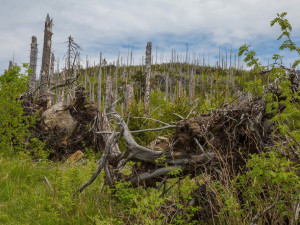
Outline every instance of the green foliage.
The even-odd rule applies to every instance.
[[[270,122],[274,122],[281,134],[289,137],[291,146],[296,144],[299,150],[300,134],[300,125],[299,121],[300,117],[300,105],[299,103],[300,89],[294,90],[291,87],[291,76],[288,76],[291,72],[281,65],[283,57],[274,53],[273,58],[275,62],[271,65],[271,69],[267,75],[268,75],[271,82],[277,81],[276,86],[278,90],[277,92],[268,92],[265,96],[268,102],[266,109],[266,112],[274,116],[273,117]],[[275,19],[271,21],[271,26],[272,26],[278,23],[280,25],[282,33],[277,40],[279,40],[283,37],[287,38],[280,47],[280,49],[285,49],[287,48],[291,51],[296,51],[300,55],[299,47],[290,39],[290,32],[292,31],[292,27],[289,22],[285,17],[287,13],[278,14]],[[240,48],[239,55],[245,54],[245,60],[248,66],[255,65],[255,71],[259,72],[265,69],[258,60],[258,58],[255,58],[256,52],[248,50],[249,46],[243,44]],[[259,85],[249,82],[248,88],[258,89],[261,85],[262,81],[260,77],[256,82]],[[300,59],[297,59],[293,64],[293,69],[300,63]],[[280,64],[278,65],[278,60],[280,60]],[[262,90],[259,91],[262,95]]]
[[[252,209],[253,212],[261,211],[271,205],[280,194],[280,199],[273,211],[273,214],[279,216],[283,223],[284,216],[288,216],[290,219],[294,217],[292,208],[295,201],[299,196],[300,192],[300,179],[297,173],[299,170],[299,166],[295,166],[293,162],[290,161],[274,150],[267,153],[263,153],[259,155],[253,155],[247,164],[248,172],[238,178],[237,184],[246,200],[245,207]]]
[[[245,54],[245,58],[244,60],[247,64],[247,66],[251,67],[251,66],[255,65],[253,66],[259,67],[262,65],[260,64],[259,63],[259,58],[255,58],[256,54],[256,52],[252,50],[250,52],[249,49],[250,45],[243,45],[239,48],[239,52],[238,55],[241,56],[244,54]]]
[[[4,74],[0,76],[0,137],[0,153],[7,155],[14,155],[15,153],[19,153],[23,151],[27,148],[32,147],[33,153],[36,152],[39,147],[36,146],[37,140],[28,141],[28,139],[30,136],[29,128],[34,126],[35,122],[37,120],[35,116],[28,116],[24,115],[23,107],[21,105],[22,101],[18,97],[27,90],[29,80],[28,76],[31,72],[28,66],[24,64],[25,73],[22,73],[20,67],[15,65],[10,68],[10,70],[5,70]]]
[[[270,25],[273,26],[276,24],[277,24],[280,26],[282,33],[277,39],[278,40],[283,39],[281,38],[286,37],[286,39],[282,44],[280,47],[281,50],[285,49],[289,49],[291,51],[296,51],[299,55],[300,57],[300,47],[297,47],[295,43],[295,42],[292,41],[290,35],[291,35],[292,27],[287,18],[284,17],[287,15],[287,12],[284,12],[280,14],[278,13],[276,18],[275,19],[271,21]],[[296,60],[293,65],[293,68],[297,68],[296,67],[300,62],[300,60]]]
[[[287,218],[291,219],[295,218],[295,213],[292,209],[300,193],[300,179],[298,174],[300,167],[287,159],[274,149],[269,153],[253,154],[246,164],[247,169],[245,173],[225,182],[210,181],[208,185],[208,190],[214,197],[216,206],[214,206],[217,211],[218,215],[216,218],[219,224],[245,224],[245,220],[249,222],[249,218],[253,218],[256,214],[263,211],[271,205],[280,196],[279,200],[274,208],[269,211],[269,218],[272,218],[280,224],[284,224],[284,220]],[[265,222],[267,221],[266,215],[260,219]]]

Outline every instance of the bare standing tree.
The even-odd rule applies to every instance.
[[[59,84],[60,83],[60,79],[59,64],[59,57],[57,60],[57,75],[55,80],[56,84]],[[61,99],[60,92],[60,88],[57,88],[56,93],[56,103],[60,102],[60,97]]]
[[[169,93],[168,95],[169,87],[169,74],[168,71],[165,79],[165,100],[168,100],[169,95],[168,97]]]
[[[126,113],[129,110],[133,102],[134,96],[134,91],[133,82],[129,82],[131,83],[126,85],[125,98],[125,103]]]
[[[98,81],[97,96],[97,100],[99,112],[101,109],[101,94],[102,78],[102,53],[100,53],[100,62],[99,66]]]
[[[36,73],[37,61],[38,51],[37,44],[37,40],[36,36],[32,36],[31,48],[30,57],[30,67],[32,70],[32,74],[30,75],[29,86],[29,91],[33,93],[35,88]]]
[[[189,89],[189,101],[191,105],[194,101],[195,97],[195,78],[193,72],[190,74]]]
[[[104,108],[106,113],[110,113],[108,112],[112,111],[113,107],[113,96],[112,81],[111,74],[107,74],[106,83],[105,104]]]
[[[88,74],[87,76],[88,64],[88,56],[86,56],[86,67],[84,77],[85,75],[84,80],[84,86],[86,90],[87,88],[87,78]]]
[[[45,20],[44,40],[43,51],[42,62],[40,80],[40,89],[39,96],[41,103],[42,104],[46,107],[47,106],[48,96],[48,82],[50,63],[51,43],[52,33],[52,29],[53,19],[50,20],[49,14],[47,14],[46,21]]]
[[[54,70],[55,58],[53,53],[51,53],[51,61],[50,74],[49,79],[50,89],[51,91],[51,89],[54,85]],[[54,104],[54,93],[50,91],[50,97],[50,101],[48,101],[48,107],[49,107]]]
[[[65,103],[65,94],[64,87],[62,87],[61,90],[60,103],[61,101],[64,105]],[[65,69],[63,69],[62,72],[62,78],[61,76],[62,80],[62,83],[65,83],[66,80],[65,75]]]
[[[79,56],[82,49],[74,40],[70,35],[67,42],[64,42],[68,44],[68,49],[66,54],[67,56],[67,68],[68,70],[66,76],[67,78],[71,78],[72,73],[73,74],[75,66],[77,59]]]
[[[120,53],[118,53],[118,58],[116,63],[115,78],[115,99],[119,98],[118,97],[118,75],[120,64]]]
[[[151,69],[151,56],[152,44],[151,42],[147,42],[146,53],[146,78],[145,93],[144,102],[145,114],[147,114],[149,110],[150,104],[150,87]]]

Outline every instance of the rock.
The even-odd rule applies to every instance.
[[[52,106],[42,114],[43,124],[43,129],[47,131],[51,130],[59,132],[60,136],[59,137],[61,142],[63,142],[67,140],[72,134],[76,128],[77,124],[77,122],[71,115],[69,111],[65,109],[62,102],[61,102]]]

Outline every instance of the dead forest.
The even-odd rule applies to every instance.
[[[89,191],[89,187],[97,178],[99,174],[104,173],[105,186],[113,187],[119,182],[128,182],[132,188],[154,188],[164,196],[187,178],[192,179],[201,176],[201,181],[184,204],[186,208],[198,208],[191,218],[185,218],[185,221],[201,221],[210,225],[222,208],[210,183],[214,181],[229,188],[231,180],[244,175],[249,169],[247,163],[253,154],[266,154],[282,145],[286,147],[280,150],[281,156],[291,161],[293,165],[299,165],[299,141],[292,135],[281,133],[276,121],[271,120],[276,114],[274,110],[268,110],[270,98],[281,98],[281,79],[289,81],[288,92],[294,94],[290,101],[299,106],[299,85],[300,73],[293,67],[271,64],[260,70],[247,69],[242,57],[233,52],[224,52],[220,50],[218,60],[209,64],[208,59],[196,59],[187,49],[186,56],[179,56],[174,49],[168,62],[160,62],[151,42],[145,43],[145,55],[141,60],[141,65],[135,64],[132,53],[125,57],[119,57],[112,63],[107,62],[104,55],[99,53],[99,62],[91,62],[82,58],[82,50],[73,37],[69,36],[66,45],[66,52],[63,65],[58,64],[51,47],[53,21],[47,14],[45,25],[41,59],[41,71],[39,79],[37,77],[38,41],[36,37],[32,36],[29,65],[32,71],[29,84],[28,91],[20,96],[25,114],[31,116],[37,114],[40,119],[30,131],[31,137],[44,141],[47,148],[52,150],[49,159],[70,162],[80,165],[87,149],[91,149],[99,156],[96,169],[91,177],[69,197],[75,200],[80,197],[81,193]],[[299,199],[286,199],[280,190],[260,209],[251,211],[247,220],[251,224],[297,224],[300,206]],[[166,223],[172,223],[175,217],[184,213],[182,209],[176,209],[178,202],[165,201],[159,210],[167,218]],[[276,206],[280,202],[294,212],[292,214],[273,221]],[[279,79],[269,76],[275,67],[284,71],[284,76]],[[246,202],[244,195],[240,193],[236,196],[240,203]],[[278,108],[278,114],[284,111],[284,107]],[[175,178],[177,183],[169,185]]]

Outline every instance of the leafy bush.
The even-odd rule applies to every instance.
[[[3,155],[11,156],[24,151],[26,147],[31,148],[29,153],[32,151],[36,154],[39,154],[43,147],[41,143],[37,140],[29,141],[30,133],[29,128],[33,127],[37,120],[37,116],[25,116],[23,108],[21,104],[22,102],[19,98],[22,93],[26,92],[28,87],[29,78],[28,76],[31,72],[28,66],[24,64],[25,73],[21,72],[21,68],[14,64],[9,70],[5,70],[4,74],[0,76],[0,145],[0,153],[5,154]]]

